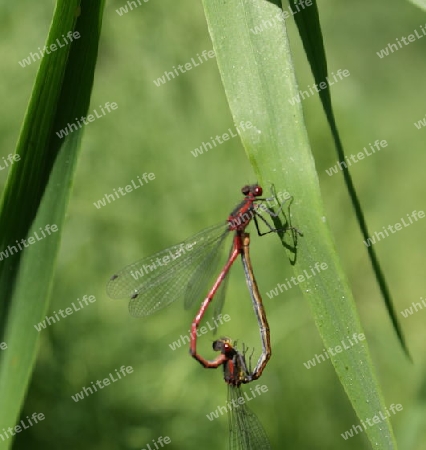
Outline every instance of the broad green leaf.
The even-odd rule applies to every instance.
[[[239,127],[241,138],[249,158],[256,172],[259,182],[266,187],[272,183],[277,191],[289,191],[294,198],[291,208],[291,223],[304,233],[298,240],[294,276],[299,277],[299,283],[304,296],[310,305],[319,331],[326,348],[336,348],[356,334],[363,334],[351,291],[337,255],[324,212],[314,161],[310,148],[300,103],[288,101],[297,96],[298,90],[281,8],[266,0],[238,0],[232,1],[204,0],[203,4],[223,83],[235,124],[250,122],[254,127]],[[370,419],[381,412],[385,412],[385,407],[366,342],[365,339],[330,357],[340,380],[360,420]],[[368,427],[365,431],[374,448],[387,449],[397,449],[391,426],[387,419],[376,426]],[[282,264],[288,264],[287,258],[283,258]],[[328,268],[318,270],[321,265]]]
[[[7,348],[0,352],[0,429],[14,427],[17,422],[35,361],[39,333],[34,327],[46,314],[56,258],[58,251],[83,127],[71,133],[65,138],[58,138],[57,132],[87,113],[93,81],[104,0],[58,0],[46,45],[53,50],[42,58],[16,151],[21,159],[12,166],[2,199],[0,213],[0,248],[3,252],[0,264],[1,322],[1,342],[5,342]],[[12,442],[12,438],[0,442],[0,449],[8,449]]]
[[[426,0],[409,0],[410,2],[411,3],[420,8],[424,10],[426,10]]]

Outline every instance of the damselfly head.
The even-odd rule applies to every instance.
[[[255,197],[261,196],[263,194],[263,190],[262,187],[257,184],[252,184],[254,185],[248,185],[244,186],[241,190],[242,194],[246,196],[250,194],[250,193]]]
[[[223,354],[226,355],[230,353],[234,353],[235,351],[232,344],[232,340],[228,338],[224,337],[221,338],[213,342],[213,350],[215,351],[219,351]]]

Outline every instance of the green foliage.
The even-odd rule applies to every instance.
[[[52,51],[42,60],[16,150],[19,157],[15,159],[3,194],[0,215],[1,248],[4,252],[0,268],[0,276],[2,340],[8,346],[0,355],[0,430],[15,427],[34,364],[39,334],[34,327],[46,314],[56,260],[80,141],[81,129],[63,139],[59,138],[56,132],[87,112],[97,51],[102,1],[88,7],[81,19],[77,19],[79,12],[79,0],[70,2],[58,1],[46,46]],[[3,435],[0,448],[9,448],[12,439],[10,432]],[[53,51],[54,46],[61,40],[60,47]],[[69,31],[77,33],[68,36]]]
[[[253,172],[239,138],[233,138],[196,157],[190,152],[235,127],[215,59],[210,59],[158,87],[152,81],[212,48],[202,5],[189,0],[166,2],[150,0],[121,16],[116,13],[126,0],[112,0],[106,8],[90,111],[109,101],[118,103],[118,110],[85,126],[81,152],[62,236],[52,291],[52,303],[47,313],[52,316],[87,295],[95,295],[96,302],[42,330],[37,361],[20,418],[43,412],[46,420],[15,436],[15,449],[141,449],[160,436],[170,436],[173,448],[225,448],[228,430],[226,415],[210,422],[205,415],[226,404],[226,390],[219,371],[206,371],[189,358],[186,343],[173,351],[169,345],[187,334],[194,311],[175,304],[146,320],[130,318],[126,302],[108,300],[104,288],[109,276],[128,263],[173,244],[227,216],[240,197],[239,188],[259,178],[269,196],[269,183],[274,182],[277,192],[287,190],[295,197],[291,207],[292,223],[305,233],[298,241],[296,269],[286,259],[282,247],[273,234],[259,239],[251,228],[252,261],[268,315],[274,355],[260,381],[269,391],[250,402],[250,408],[258,415],[275,448],[355,450],[371,448],[365,432],[344,441],[340,434],[360,423],[332,365],[327,360],[308,370],[304,363],[323,353],[324,345],[311,314],[321,307],[342,308],[341,304],[317,302],[296,286],[272,296],[271,291],[291,278],[309,258],[318,262],[311,240],[322,241],[320,251],[331,244],[325,222],[302,223],[301,217],[317,218],[321,203],[310,213],[304,209],[310,199],[298,180],[310,177],[312,166],[304,133],[296,137],[302,163],[292,172],[268,147],[259,147],[260,154],[249,154],[255,164],[264,157],[260,171]],[[347,154],[355,154],[375,139],[387,139],[389,147],[350,167],[371,233],[423,206],[425,157],[423,132],[412,125],[425,115],[422,88],[426,68],[421,39],[380,60],[375,52],[419,26],[419,11],[405,2],[346,3],[334,1],[319,6],[329,72],[347,68],[352,75],[330,88],[335,112]],[[302,102],[327,220],[347,277],[335,279],[338,288],[349,279],[387,408],[399,402],[405,408],[390,418],[401,449],[422,450],[425,441],[424,372],[420,364],[410,365],[400,350],[378,291],[340,172],[330,177],[325,171],[337,162],[321,103],[313,95]],[[3,104],[0,126],[0,162],[14,149],[39,63],[23,68],[17,62],[44,45],[52,15],[52,2],[19,1],[0,4],[2,70],[0,92]],[[420,222],[375,244],[395,299],[395,305],[415,362],[424,361],[426,334],[424,309],[404,319],[399,312],[424,295],[424,225]],[[218,331],[255,347],[255,358],[260,345],[255,320],[239,264],[232,271],[224,312],[232,318]],[[299,89],[305,90],[314,82],[292,17],[286,22]],[[77,403],[70,397],[123,366],[132,366],[135,372]],[[155,173],[155,180],[98,209],[94,203],[145,173]],[[277,128],[281,134],[280,151],[288,152],[299,126],[292,126],[287,137],[281,109],[300,112],[286,101],[277,112]],[[200,337],[203,354],[210,355],[211,333]],[[280,76],[286,88],[293,89],[293,68]],[[19,331],[28,338],[34,329],[34,321]],[[4,187],[6,170],[0,170],[0,189]],[[76,88],[88,82],[74,78]],[[2,364],[9,348],[0,352]],[[15,359],[6,368],[12,370]]]

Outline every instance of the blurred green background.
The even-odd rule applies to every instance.
[[[128,315],[127,301],[110,301],[104,289],[110,275],[130,262],[169,246],[226,217],[240,198],[241,185],[255,181],[238,137],[195,158],[191,151],[233,126],[214,58],[158,88],[152,81],[211,47],[201,3],[185,0],[179,2],[151,0],[121,16],[115,11],[126,4],[123,0],[107,1],[90,112],[107,102],[117,102],[118,109],[86,127],[54,284],[50,313],[67,307],[85,295],[95,295],[96,302],[41,332],[39,357],[21,417],[41,411],[47,419],[16,437],[14,449],[141,449],[160,436],[170,436],[169,449],[226,448],[228,429],[226,416],[210,422],[205,416],[226,403],[226,391],[221,372],[204,370],[188,357],[187,344],[173,351],[169,346],[187,333],[194,313],[176,304],[151,317],[137,320]],[[388,141],[388,148],[352,166],[352,174],[362,202],[371,233],[396,222],[413,211],[424,209],[425,128],[418,130],[413,124],[425,116],[424,85],[426,39],[417,41],[380,60],[376,52],[425,25],[425,14],[410,4],[393,0],[386,2],[341,2],[333,0],[318,2],[330,72],[346,68],[352,75],[331,87],[335,111],[347,154],[355,154],[377,139]],[[337,163],[334,148],[317,95],[302,102],[319,175],[328,219],[355,296],[387,406],[399,402],[404,408],[391,419],[401,449],[426,449],[426,308],[404,319],[400,312],[425,296],[423,243],[426,222],[421,221],[375,244],[415,363],[410,365],[400,349],[377,288],[341,175],[328,176],[324,170]],[[272,335],[273,356],[259,383],[267,385],[268,391],[249,404],[263,423],[274,448],[312,449],[370,449],[364,432],[346,441],[340,435],[359,423],[329,361],[307,370],[303,364],[324,350],[308,308],[297,287],[270,300],[266,294],[293,273],[289,264],[286,273],[273,267],[284,251],[276,237],[252,238],[253,265],[266,306]],[[39,63],[22,68],[18,62],[44,45],[55,2],[19,1],[0,4],[0,52],[2,61],[1,82],[0,161],[14,149]],[[219,332],[259,349],[259,336],[239,263],[233,270],[224,312],[232,318]],[[306,89],[313,82],[294,23],[287,20],[300,89]],[[123,365],[134,367],[134,373],[76,403],[70,397]],[[155,180],[98,210],[93,203],[146,173],[155,173]],[[204,335],[202,349],[208,354],[213,335]],[[0,170],[0,188],[6,183],[7,170]]]

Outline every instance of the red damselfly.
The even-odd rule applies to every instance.
[[[234,231],[234,239],[228,259],[213,289],[212,296],[216,292],[235,260],[242,251],[241,236],[253,218],[259,235],[263,235],[279,230],[272,227],[259,211],[264,211],[271,215],[277,215],[281,210],[285,200],[276,214],[263,204],[268,199],[262,198],[262,189],[258,184],[244,186],[241,190],[244,198],[240,203],[231,213],[226,221],[206,229],[179,244],[142,259],[126,267],[111,277],[107,285],[107,293],[113,299],[130,298],[129,307],[130,313],[136,317],[147,316],[163,308],[181,297],[185,297],[185,307],[189,308],[206,290],[206,286],[214,273],[219,262],[220,250],[229,234]],[[269,227],[269,231],[264,233],[260,232],[257,218],[261,220]]]
[[[250,239],[250,234],[242,232],[239,236],[241,240],[241,258],[248,288],[252,301],[253,308],[258,322],[262,345],[262,352],[251,377],[259,378],[262,373],[271,356],[271,351],[269,327],[266,316],[262,300],[253,271],[251,262],[249,249]],[[214,295],[213,288],[206,297],[202,304],[199,312],[192,323],[191,334],[190,353],[196,359],[206,368],[215,368],[227,361],[226,355],[222,352],[215,360],[207,360],[198,354],[196,349],[197,335],[197,330],[199,325],[208,306]],[[219,277],[215,284],[216,285],[221,275]]]
[[[258,418],[248,407],[246,403],[247,397],[242,391],[241,384],[246,384],[261,376],[255,372],[251,372],[247,366],[245,358],[245,351],[242,353],[238,352],[232,344],[232,340],[225,338],[221,338],[213,343],[214,350],[220,351],[223,358],[224,379],[228,386],[228,396],[229,440],[228,450],[271,450],[271,445],[264,429]]]

